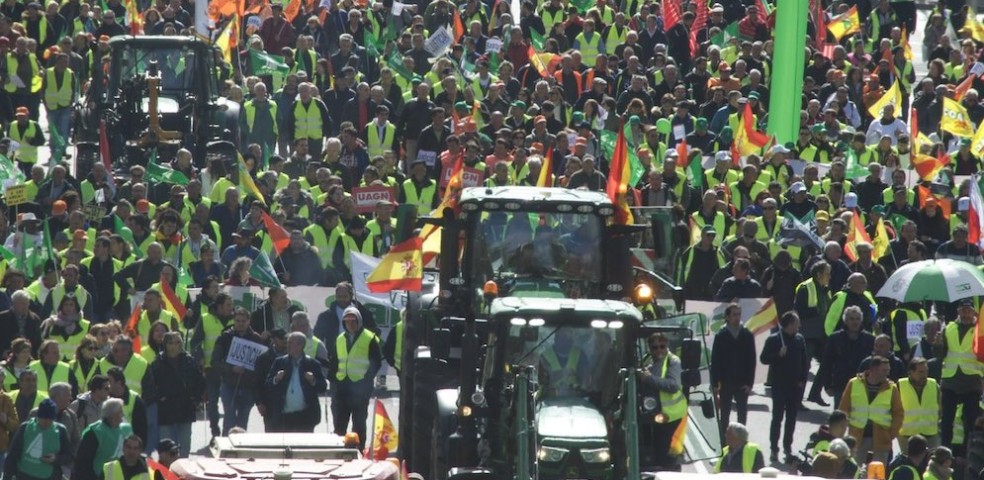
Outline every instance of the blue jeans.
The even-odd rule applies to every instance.
[[[190,447],[192,431],[192,423],[178,423],[170,425],[162,425],[159,427],[160,439],[170,439],[176,442],[180,445],[180,458],[187,458],[190,454]]]
[[[49,129],[55,129],[61,139],[61,146],[62,151],[60,155],[56,157],[54,151],[52,157],[52,163],[60,161],[68,142],[71,126],[72,115],[73,111],[72,108],[63,108],[54,110],[48,110],[47,117],[49,125]],[[53,134],[49,140],[49,144],[52,148],[56,147]]]
[[[146,405],[147,426],[148,426],[147,438],[145,444],[145,453],[150,454],[156,449],[159,439],[158,410],[158,404],[156,403]]]
[[[222,434],[227,435],[230,429],[237,426],[246,429],[248,424],[249,414],[254,405],[253,392],[248,386],[231,384],[223,382],[220,388],[220,393],[223,410],[223,421]]]

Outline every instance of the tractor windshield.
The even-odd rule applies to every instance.
[[[481,212],[473,237],[476,246],[474,271],[480,286],[485,280],[498,277],[538,277],[594,283],[601,282],[601,238],[603,230],[602,216],[567,213],[541,213],[494,211]]]
[[[140,48],[133,46],[126,46],[121,53],[119,79],[123,80],[145,76],[152,62],[156,62],[161,78],[161,95],[176,97],[189,91],[193,91],[196,65],[194,50],[186,48]]]
[[[528,326],[511,325],[509,331],[508,346],[505,359],[508,364],[519,363],[536,367],[540,392],[545,398],[580,396],[596,398],[606,393],[615,378],[618,367],[618,354],[622,349],[623,343],[618,329],[566,326]]]

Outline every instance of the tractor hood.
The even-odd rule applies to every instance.
[[[604,418],[595,406],[586,400],[579,398],[560,398],[543,400],[539,405],[536,417],[536,428],[538,437],[582,440],[607,438],[607,426]]]

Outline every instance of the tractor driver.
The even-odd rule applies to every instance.
[[[582,392],[585,386],[589,361],[584,351],[575,344],[575,336],[572,328],[562,327],[556,331],[552,345],[539,357],[539,381],[547,397],[559,397],[577,395]]]

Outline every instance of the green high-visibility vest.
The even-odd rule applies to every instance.
[[[425,215],[431,211],[434,197],[437,193],[437,185],[431,180],[428,185],[419,191],[418,190],[412,179],[407,178],[403,183],[403,189],[406,200],[406,204],[417,206],[418,215]]]
[[[322,264],[322,268],[334,268],[333,255],[336,247],[342,236],[342,232],[338,229],[333,229],[327,237],[323,227],[317,224],[307,227],[304,231],[304,235],[309,235],[318,251],[318,254]]]
[[[932,436],[937,434],[939,430],[938,425],[940,410],[938,399],[939,389],[937,382],[929,377],[920,397],[908,378],[901,378],[898,385],[904,412],[903,423],[899,435],[904,436],[910,436],[918,434],[926,436]]]
[[[666,418],[666,422],[671,422],[682,419],[687,413],[687,402],[681,389],[671,393],[662,391],[659,392],[660,405],[662,406],[662,412]],[[665,378],[667,373],[669,361],[671,357],[676,358],[674,354],[668,353],[663,361],[660,377]]]
[[[66,108],[71,106],[74,89],[74,73],[70,68],[66,68],[62,73],[62,80],[60,88],[57,83],[55,67],[47,68],[46,74],[47,80],[44,95],[45,105],[48,110],[53,110]]]
[[[891,407],[893,389],[889,388],[881,391],[875,396],[874,401],[869,401],[868,397],[867,386],[862,378],[856,376],[848,383],[851,390],[851,410],[849,414],[849,423],[853,428],[864,429],[869,420],[875,424],[886,428],[890,427],[892,422]]]
[[[10,124],[8,135],[11,139],[19,143],[19,147],[15,153],[15,159],[21,162],[29,164],[37,163],[37,151],[38,147],[30,144],[30,141],[34,138],[39,127],[33,120],[28,120],[27,126],[22,131],[16,121]]]
[[[105,424],[102,419],[90,425],[82,435],[91,430],[96,437],[97,443],[97,449],[92,462],[92,468],[95,475],[99,478],[103,473],[104,465],[112,460],[121,456],[124,439],[133,434],[132,426],[128,423],[121,423],[118,427],[113,428]],[[81,465],[76,465],[76,467],[81,467]]]
[[[123,372],[126,379],[127,387],[138,394],[142,393],[142,388],[141,383],[148,369],[149,365],[145,359],[138,355],[132,355],[126,366],[123,367]],[[108,372],[110,368],[116,366],[107,358],[100,359],[100,367],[103,372]]]
[[[252,134],[254,128],[256,113],[256,105],[254,104],[254,100],[249,100],[243,106],[247,128],[249,130],[248,134]],[[274,135],[279,135],[279,130],[277,120],[278,116],[277,111],[277,103],[268,101],[266,102],[269,107],[273,128]]]
[[[295,103],[294,114],[295,125],[294,140],[303,138],[312,139],[322,139],[322,120],[321,113],[314,100],[311,100],[306,108],[300,100]]]
[[[757,473],[752,471],[756,455],[759,450],[758,446],[755,444],[747,441],[742,452],[742,469],[743,473]],[[725,446],[722,452],[722,455],[715,468],[715,473],[720,473],[723,464],[723,460],[729,455],[729,447]]]
[[[359,336],[353,344],[350,351],[347,345],[346,332],[339,335],[336,339],[336,352],[338,363],[338,370],[336,374],[336,379],[340,381],[348,379],[354,382],[364,379],[370,368],[370,348],[375,335],[367,329],[362,329]]]
[[[49,478],[53,475],[55,466],[41,460],[44,456],[57,454],[61,449],[59,430],[54,423],[45,428],[41,427],[37,418],[31,418],[25,425],[23,433],[23,444],[20,458],[18,464],[18,471],[33,478]]]

